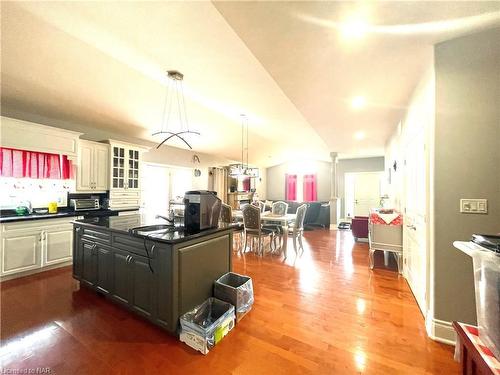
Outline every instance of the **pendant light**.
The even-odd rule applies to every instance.
[[[231,166],[231,172],[230,174],[232,177],[245,176],[248,174],[249,167],[248,156],[249,149],[248,134],[248,119],[245,114],[241,114],[241,163]],[[245,155],[246,157],[246,164],[245,161]]]
[[[161,143],[158,144],[157,149],[172,138],[178,138],[183,142],[191,149],[193,148],[184,137],[188,134],[193,134],[200,135],[200,133],[189,129],[185,100],[183,89],[183,79],[184,75],[178,71],[174,70],[169,70],[167,73],[167,81],[166,95],[164,104],[162,121],[160,129],[152,134],[153,136],[160,135],[166,136]],[[177,111],[178,115],[178,127],[174,127],[174,123],[175,119],[170,117],[176,117],[171,113]]]

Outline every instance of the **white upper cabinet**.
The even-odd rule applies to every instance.
[[[2,116],[0,124],[0,133],[1,131],[0,144],[2,147],[33,151],[67,155],[69,159],[75,159],[77,155],[77,147],[79,137],[82,133],[52,127]]]
[[[110,141],[111,156],[110,160],[111,162],[110,169],[111,173],[110,178],[110,190],[140,190],[140,182],[141,166],[142,152],[146,151],[145,148],[138,146],[114,141]]]
[[[140,203],[140,191],[141,167],[142,153],[148,149],[139,146],[110,140],[110,207],[113,208],[139,207]]]
[[[78,163],[76,187],[77,191],[104,191],[108,190],[109,177],[109,145],[101,143],[80,140],[78,150]]]

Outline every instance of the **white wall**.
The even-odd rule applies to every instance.
[[[305,174],[311,174],[315,173],[317,176],[317,197],[318,201],[329,201],[331,192],[331,162],[317,161],[292,161],[277,165],[266,169],[266,182],[265,180],[267,200],[285,200],[285,174],[297,174],[298,179],[297,184],[297,200],[302,201],[302,196],[301,192],[302,186],[302,176]]]

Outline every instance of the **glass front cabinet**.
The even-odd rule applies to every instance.
[[[111,150],[111,163],[110,184],[111,190],[140,190],[140,173],[141,153],[145,150],[139,147],[120,143],[110,142]]]

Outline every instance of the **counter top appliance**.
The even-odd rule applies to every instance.
[[[85,198],[81,199],[71,199],[70,202],[70,207],[75,211],[97,210],[99,210],[100,206],[99,199],[95,198]]]
[[[184,214],[184,224],[185,230],[189,233],[196,233],[206,229],[217,228],[220,214],[222,201],[216,196],[216,192],[201,190],[189,191],[185,193],[184,200],[185,207]]]

